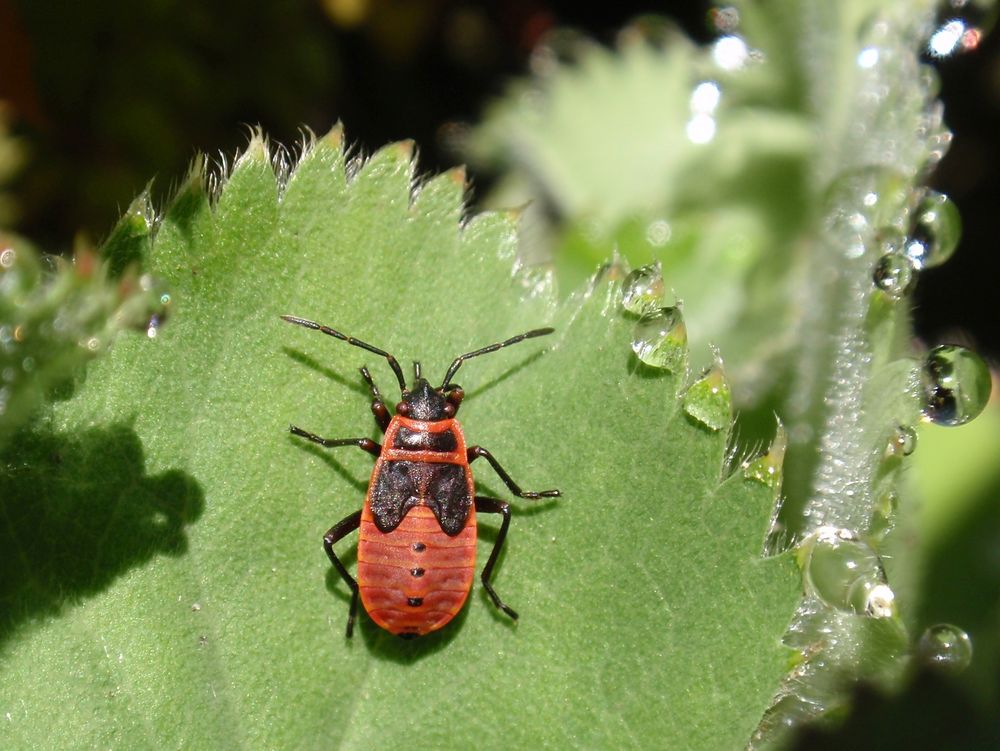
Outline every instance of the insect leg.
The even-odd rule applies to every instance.
[[[467,456],[469,463],[480,456],[485,458],[514,495],[521,498],[530,499],[558,497],[562,494],[556,489],[541,491],[523,491],[504,469],[489,451],[479,446],[472,446],[467,449]]]
[[[361,511],[360,509],[333,526],[324,536],[324,548],[337,571],[352,590],[352,594],[346,630],[347,639],[351,637],[356,614],[359,590],[357,582],[350,574],[333,551],[333,544],[360,527]]]
[[[290,425],[289,429],[292,434],[302,437],[325,447],[333,447],[354,445],[371,454],[378,457],[381,451],[381,445],[370,439],[366,438],[327,439],[306,431],[294,425]]]
[[[378,389],[373,380],[370,373],[366,367],[362,367],[360,370],[362,376],[369,386],[371,391],[373,401],[371,405],[371,410],[383,434],[390,423],[391,417]]]
[[[490,583],[490,578],[506,536],[510,521],[510,506],[505,502],[487,497],[475,496],[475,510],[480,513],[499,513],[503,517],[500,529],[487,562],[482,572],[481,579],[485,589],[496,607],[504,612],[514,620],[518,620],[518,614],[501,600]]]

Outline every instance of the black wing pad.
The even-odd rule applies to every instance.
[[[398,430],[392,447],[413,450],[426,450],[438,452],[451,452],[457,449],[457,439],[451,429],[434,433],[427,431],[417,431],[411,430],[402,425]]]
[[[376,527],[384,533],[392,532],[399,525],[411,507],[425,505],[431,508],[444,532],[451,537],[461,532],[464,527],[473,504],[473,499],[469,492],[466,476],[466,467],[456,464],[433,462],[388,461],[383,464],[371,492],[370,503]]]

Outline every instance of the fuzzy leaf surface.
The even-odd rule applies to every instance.
[[[1,477],[0,702],[6,748],[128,747],[249,748],[743,748],[787,667],[788,650],[779,643],[799,595],[798,574],[791,559],[760,556],[773,498],[771,489],[736,476],[720,482],[727,435],[702,428],[681,410],[676,378],[637,364],[629,345],[634,320],[619,312],[617,282],[604,282],[558,306],[543,277],[527,289],[513,273],[517,220],[500,212],[461,222],[464,174],[444,174],[414,189],[410,147],[390,145],[364,163],[344,160],[337,131],[307,149],[289,176],[275,177],[264,142],[254,139],[213,202],[196,176],[184,185],[161,219],[147,262],[174,292],[174,316],[154,340],[124,339],[92,371],[77,395],[11,444],[4,459],[22,467]],[[467,607],[446,630],[405,642],[380,630],[362,614],[353,641],[344,639],[348,592],[320,548],[324,531],[362,506],[372,458],[353,448],[323,450],[288,436],[289,422],[328,437],[377,437],[358,367],[367,363],[390,403],[396,399],[392,373],[379,357],[278,319],[285,313],[316,319],[392,352],[405,364],[418,357],[432,380],[460,353],[548,323],[557,333],[466,363],[458,375],[468,394],[460,415],[469,441],[488,447],[524,488],[561,488],[558,501],[518,501],[494,586],[522,616],[516,625],[494,609],[477,581]],[[481,493],[507,499],[511,495],[485,463],[474,464]],[[480,518],[479,567],[495,541],[498,519]],[[353,541],[337,546],[349,568],[355,565]]]

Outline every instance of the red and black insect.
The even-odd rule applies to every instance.
[[[404,638],[413,638],[444,627],[462,608],[471,589],[476,554],[476,512],[502,514],[501,527],[480,579],[496,607],[517,620],[517,613],[502,602],[489,581],[510,523],[510,507],[505,501],[476,495],[469,464],[479,456],[486,459],[515,496],[528,499],[559,497],[560,490],[523,491],[487,449],[477,446],[466,447],[463,431],[455,416],[464,396],[462,388],[450,381],[464,361],[554,331],[550,327],[533,330],[457,357],[447,371],[441,386],[435,389],[421,374],[419,362],[415,362],[413,387],[408,389],[399,362],[390,353],[315,322],[286,315],[284,321],[314,329],[385,358],[400,384],[401,399],[391,416],[368,370],[362,366],[361,373],[372,393],[371,411],[385,436],[382,446],[369,438],[326,439],[292,425],[289,431],[324,447],[356,446],[377,457],[363,508],[334,525],[324,536],[324,547],[335,568],[352,591],[346,636],[352,634],[359,596],[368,614],[381,627]],[[352,577],[335,553],[333,544],[359,528],[357,581]]]

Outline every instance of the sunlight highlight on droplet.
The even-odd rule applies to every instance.
[[[715,119],[708,114],[701,113],[693,115],[688,122],[686,128],[686,132],[689,139],[696,144],[704,144],[710,142],[714,137],[716,129]]]
[[[744,40],[738,36],[728,35],[717,40],[713,47],[712,56],[717,65],[724,70],[730,71],[742,69],[749,60],[750,52]]]

